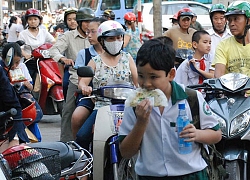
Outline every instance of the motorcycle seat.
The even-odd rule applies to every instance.
[[[59,155],[61,162],[61,168],[62,170],[71,166],[72,166],[72,163],[76,161],[80,157],[81,153],[82,152],[76,151],[74,151],[67,143],[61,142],[40,142],[36,143],[32,143],[28,145],[31,147],[35,148],[46,148],[50,149],[57,150],[60,152]]]

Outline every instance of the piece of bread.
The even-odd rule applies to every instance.
[[[165,108],[168,104],[168,101],[164,93],[159,89],[151,90],[149,91],[145,89],[138,88],[133,92],[135,93],[130,94],[130,95],[127,99],[125,103],[126,108],[127,107],[129,106],[134,107],[138,104],[143,100],[145,99],[149,99],[151,103],[151,105],[157,107],[161,106],[165,106]]]

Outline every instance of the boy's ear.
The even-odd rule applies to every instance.
[[[192,42],[192,46],[195,50],[197,47],[197,45],[198,43],[194,41]]]
[[[169,74],[169,81],[172,81],[175,77],[176,73],[176,69],[174,68],[172,68],[169,73],[168,76]]]

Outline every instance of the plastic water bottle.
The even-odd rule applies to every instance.
[[[184,138],[180,138],[179,136],[180,132],[182,132],[184,127],[190,123],[190,122],[186,113],[185,104],[179,104],[179,114],[177,118],[177,122],[176,125],[177,123],[178,139],[178,150],[180,154],[187,154],[192,152],[192,142],[187,142],[183,141],[185,140]]]

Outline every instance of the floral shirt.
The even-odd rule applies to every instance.
[[[125,82],[131,82],[132,80],[131,76],[131,72],[129,64],[129,59],[130,55],[129,54],[122,51],[121,53],[121,57],[118,62],[116,66],[109,66],[104,63],[101,58],[100,55],[94,56],[93,60],[96,64],[95,75],[92,82],[93,82],[93,89],[94,89],[110,84]],[[110,100],[106,98],[101,98],[96,101],[95,109],[96,108],[97,108],[110,104]]]
[[[126,34],[130,36],[131,37],[129,42],[126,47],[126,51],[129,53],[130,53],[134,60],[136,59],[137,53],[142,44],[141,43],[140,38],[140,34],[138,29],[137,27],[135,31],[132,31],[132,29],[128,29],[126,30]]]

